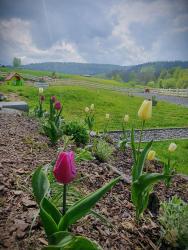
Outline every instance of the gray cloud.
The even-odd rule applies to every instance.
[[[1,0],[0,5],[0,63],[10,64],[13,57],[17,56],[22,58],[23,63],[50,61],[67,61],[109,63],[127,65],[140,63],[148,61],[163,60],[188,60],[187,46],[188,42],[188,6],[187,1],[163,0],[155,0],[151,1],[147,0],[98,0],[94,1],[90,0],[39,0],[24,0],[20,1],[8,0]]]

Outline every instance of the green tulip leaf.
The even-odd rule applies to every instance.
[[[112,180],[96,191],[95,192],[88,195],[76,203],[71,207],[67,210],[66,214],[64,215],[60,221],[59,226],[59,230],[64,231],[65,229],[66,231],[68,227],[87,214],[90,210],[98,201],[98,200],[108,192],[121,178],[122,177],[118,177],[118,178]]]
[[[96,242],[92,241],[85,237],[81,236],[74,236],[67,232],[66,232],[62,231],[55,234],[55,238],[57,239],[57,244],[47,246],[42,249],[45,250],[102,250],[102,249]],[[66,234],[67,233],[67,236]]]
[[[133,153],[134,164],[136,164],[137,159],[136,154],[135,142],[134,137],[134,129],[132,126],[131,133],[131,145]]]
[[[40,206],[51,216],[57,225],[58,225],[59,222],[62,216],[62,215],[58,209],[47,199],[46,200],[45,196],[41,202]]]
[[[73,236],[70,232],[66,231],[59,231],[53,234],[49,237],[49,242],[50,244],[58,246],[67,244],[68,241],[69,243],[72,239],[73,241],[74,235]]]
[[[40,215],[45,232],[49,240],[50,238],[50,236],[55,233],[58,232],[58,227],[55,221],[51,215],[41,206],[40,207]],[[42,202],[41,203],[42,205]]]
[[[137,219],[138,217],[139,219],[140,214],[144,211],[148,204],[149,196],[150,192],[151,192],[154,185],[158,182],[162,180],[166,179],[166,177],[164,174],[154,173],[146,173],[139,177],[137,181],[133,182],[131,189],[131,199],[136,208]]]
[[[49,183],[48,179],[46,175],[42,169],[42,167],[38,167],[36,171],[34,173],[32,177],[32,186],[34,195],[36,200],[39,205],[41,201],[42,200],[48,191],[49,187]]]
[[[150,141],[143,150],[138,158],[137,164],[134,164],[133,167],[132,174],[133,178],[133,182],[139,178],[142,174],[143,169],[145,161],[147,154],[150,149],[152,145],[153,141]]]

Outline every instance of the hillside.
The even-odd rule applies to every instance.
[[[154,72],[155,76],[159,75],[162,69],[169,69],[177,67],[184,68],[188,68],[188,61],[182,62],[184,61],[175,61],[167,62],[169,61],[163,62],[151,62],[137,65],[125,66],[115,65],[109,64],[105,64],[83,63],[73,63],[55,62],[33,63],[34,64],[23,65],[22,68],[27,69],[36,70],[40,70],[60,72],[67,74],[93,75],[106,74],[108,78],[109,77],[113,77],[115,74],[119,74],[122,76],[122,80],[126,82],[130,80],[132,74],[136,74],[139,72],[145,74],[149,71],[150,72]]]
[[[179,61],[176,61],[172,62],[158,62],[148,63],[127,67],[122,68],[124,69],[115,70],[106,74],[107,79],[112,79],[131,83],[133,87],[137,84],[147,85],[152,87],[173,88],[187,88],[188,86],[188,63],[186,60],[185,62]]]
[[[113,70],[117,70],[122,68],[123,67],[118,65],[104,64],[100,64],[80,63],[75,63],[51,62],[43,62],[45,63],[40,63],[30,64],[22,66],[22,67],[26,69],[39,70],[51,71],[60,72],[67,74],[71,74],[88,75],[95,75],[107,73],[113,71]]]

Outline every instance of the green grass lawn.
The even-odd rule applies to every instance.
[[[67,79],[76,80],[80,82],[81,81],[89,83],[98,83],[108,85],[123,87],[131,87],[131,85],[130,84],[117,81],[113,80],[105,79],[97,77],[87,77],[79,75],[75,75],[60,73],[56,73],[56,75],[60,80],[63,79]],[[25,69],[18,69],[8,68],[4,67],[6,68],[1,68],[0,71],[9,73],[10,72],[15,72],[19,73],[24,76],[25,75],[37,76],[38,77],[47,76],[51,77],[52,75],[52,71],[40,71]],[[139,87],[143,88],[143,86],[141,86]]]
[[[96,83],[106,85],[121,87],[129,88],[133,88],[133,86],[131,84],[131,83],[122,82],[114,80],[106,79],[98,76],[87,77],[80,75],[76,75],[60,73],[56,72],[57,80],[72,80],[80,82],[82,81],[89,84],[90,83]],[[2,67],[0,69],[1,72],[6,72],[7,74],[11,72],[15,72],[20,73],[23,77],[27,75],[38,77],[40,77],[47,76],[52,77],[52,75],[53,71],[44,71],[25,69]],[[135,88],[144,88],[147,86],[136,84],[135,82]],[[1,77],[1,73],[0,75]]]
[[[121,125],[123,118],[125,114],[130,114],[130,122],[128,126],[130,127],[133,125],[137,128],[139,128],[141,123],[137,117],[137,113],[140,106],[144,98],[138,97],[130,97],[123,93],[115,92],[107,90],[95,89],[91,89],[87,87],[71,86],[52,86],[44,90],[44,94],[46,97],[45,106],[48,107],[48,101],[51,95],[55,95],[62,102],[64,107],[63,114],[65,118],[69,120],[74,119],[83,119],[85,115],[84,110],[86,106],[90,106],[91,102],[95,104],[96,114],[96,125],[95,129],[103,129],[105,116],[106,113],[109,113],[111,118],[110,121],[109,128],[114,130],[121,129]],[[146,127],[188,127],[188,108],[160,101],[159,100],[157,107],[153,107],[153,118],[146,123]],[[19,94],[21,99],[25,100],[29,104],[31,109],[35,107],[38,101],[38,89],[34,87],[28,86],[18,86],[20,87],[5,85],[0,85],[0,91],[5,93],[10,92],[14,92]]]
[[[174,140],[155,142],[153,143],[152,150],[155,150],[156,152],[156,158],[158,158],[162,161],[163,161],[167,162],[168,152],[168,147],[171,142],[175,142],[177,144],[177,148],[175,152],[171,153],[172,161],[172,163],[177,170],[179,172],[188,175],[188,139],[184,140]]]

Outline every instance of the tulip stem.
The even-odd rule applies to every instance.
[[[66,198],[67,188],[67,184],[64,184],[63,191],[63,205],[62,214],[65,215],[66,211]]]
[[[138,160],[140,153],[141,139],[142,141],[143,129],[145,124],[145,120],[143,120],[141,129],[140,134],[139,142],[138,147],[138,155],[137,160]]]

